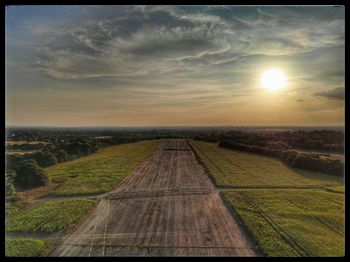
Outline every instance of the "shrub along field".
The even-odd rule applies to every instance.
[[[45,240],[34,239],[30,238],[7,238],[5,242],[5,256],[12,257],[30,257],[41,256],[45,254],[48,250],[49,246],[49,242]]]
[[[332,156],[328,154],[321,154],[314,152],[304,152],[292,150],[288,150],[272,149],[268,147],[253,146],[235,142],[230,140],[224,140],[219,143],[220,147],[260,154],[274,157],[283,161],[283,162],[291,167],[303,169],[337,176],[342,177],[344,173],[344,163],[337,157]]]
[[[69,195],[92,194],[102,193],[110,191],[114,186],[124,178],[137,163],[151,154],[162,141],[160,140],[152,140],[114,146],[101,149],[96,153],[73,161],[59,164],[46,168],[51,183],[58,183],[62,184],[51,194],[58,195]]]
[[[209,171],[216,185],[221,186],[247,187],[260,188],[276,186],[281,187],[333,186],[342,186],[341,182],[341,178],[319,173],[303,170],[291,168],[287,166],[280,161],[271,157],[264,156],[218,147],[217,144],[198,141],[191,141],[190,143],[203,163]]]
[[[246,190],[239,191],[234,190],[222,190],[224,196],[243,221],[248,230],[255,239],[263,252],[269,256],[344,256],[344,198],[342,194],[333,193],[320,190]]]
[[[36,205],[18,214],[11,217],[6,224],[6,231],[11,232],[46,232],[50,233],[66,229],[72,226],[77,222],[92,208],[96,205],[96,200],[84,199],[72,199],[68,200],[56,200],[50,201]]]

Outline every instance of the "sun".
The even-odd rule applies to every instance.
[[[283,88],[287,83],[287,77],[285,73],[280,69],[275,68],[271,68],[266,70],[262,73],[260,81],[262,86],[267,89],[276,90]]]

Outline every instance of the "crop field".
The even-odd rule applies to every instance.
[[[51,193],[55,195],[72,195],[95,194],[107,192],[111,190],[119,182],[123,179],[138,162],[147,157],[160,145],[161,140],[154,140],[148,141],[112,146],[107,148],[100,149],[97,153],[72,161],[58,164],[54,166],[46,168],[50,178],[51,183],[60,183],[59,187]]]
[[[280,161],[269,157],[239,151],[220,148],[216,144],[203,142],[191,141],[191,146],[195,149],[196,153],[211,175],[217,186],[221,187],[225,199],[241,219],[252,236],[257,242],[261,250],[268,256],[344,256],[344,186],[340,178],[313,172],[289,168]]]
[[[5,213],[6,217],[10,217],[14,215],[15,215],[23,210],[27,205],[27,203],[21,199],[19,199],[13,202],[7,201],[5,199]]]
[[[216,186],[249,187],[255,188],[274,187],[306,187],[315,186],[323,187],[342,186],[341,179],[337,177],[309,171],[290,168],[284,164],[279,160],[270,157],[228,149],[221,148],[216,144],[197,141],[190,141],[192,146],[204,165],[208,170],[214,181]]]
[[[5,256],[12,257],[32,257],[41,256],[45,254],[48,250],[49,246],[50,245],[48,241],[44,240],[29,238],[8,238],[5,242]]]
[[[233,208],[241,218],[243,222],[257,242],[262,251],[269,256],[344,256],[344,196],[341,194],[318,190],[223,190],[223,194]]]
[[[54,200],[44,203],[36,205],[18,214],[11,217],[6,224],[6,231],[11,232],[46,232],[50,233],[66,229],[72,226],[77,222],[92,208],[96,205],[96,201],[87,199],[72,199],[68,200]]]
[[[344,256],[344,186],[339,178],[318,173],[289,168],[278,160],[264,156],[219,148],[216,144],[192,141],[190,147],[184,138],[147,141],[104,148],[95,154],[47,168],[54,189],[52,198],[67,198],[67,200],[47,200],[19,213],[14,213],[6,222],[6,231],[22,236],[31,233],[42,232],[51,234],[50,242],[53,248],[48,256],[262,256]],[[30,254],[26,245],[38,245],[39,252],[33,247],[35,255],[46,254],[48,249],[47,241],[40,244],[33,238],[28,244],[19,242],[22,238],[8,238],[6,244],[6,254],[21,252]],[[95,194],[108,192],[94,200],[80,198],[79,194]],[[62,233],[74,228],[66,237],[51,236],[57,232]],[[228,210],[227,205],[232,208],[234,215]]]

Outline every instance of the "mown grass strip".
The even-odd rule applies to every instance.
[[[45,255],[48,251],[50,246],[50,242],[46,240],[35,239],[31,238],[9,238],[5,240],[5,256],[10,257],[35,257]]]
[[[266,214],[245,192],[241,192],[241,194],[244,198],[248,200],[248,201],[260,214],[265,220],[276,232],[280,234],[280,235],[297,253],[301,256],[308,256],[312,255],[303,245],[296,240],[291,237],[290,234],[278,225],[270,215]]]
[[[192,147],[210,174],[214,179],[215,185],[220,186],[253,187],[259,187],[259,188],[275,186],[283,187],[302,186],[315,186],[333,188],[342,186],[342,182],[340,178],[319,173],[296,169],[289,168],[279,160],[268,157],[255,154],[220,148],[217,144],[198,141],[189,141]]]
[[[6,222],[6,230],[9,232],[46,232],[50,233],[66,229],[72,226],[76,223],[92,208],[96,205],[96,200],[86,199],[73,199],[69,200],[56,200],[36,205],[12,217]]]
[[[320,190],[261,190],[237,191],[223,190],[222,193],[231,206],[239,216],[250,233],[257,242],[261,250],[268,256],[344,256],[344,205],[340,205],[335,202],[344,201],[341,195]],[[333,199],[336,201],[329,201]]]
[[[60,184],[57,189],[52,192],[53,195],[75,195],[98,194],[108,192],[113,189],[113,187],[127,176],[134,166],[135,166],[142,160],[152,154],[163,141],[161,140],[152,140],[150,141],[143,141],[135,143],[126,144],[113,146],[99,150],[99,152],[70,162],[62,163],[45,169],[49,175],[51,182]]]

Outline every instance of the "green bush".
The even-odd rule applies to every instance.
[[[6,192],[5,192],[7,201],[8,200],[14,200],[17,198],[17,194],[16,189],[14,185],[14,180],[16,176],[16,172],[12,170],[5,172],[5,183],[6,187],[5,188]]]
[[[41,151],[43,152],[38,152],[30,155],[30,159],[34,159],[37,162],[39,166],[44,167],[45,167],[57,164],[57,159],[55,155],[50,152],[46,151]]]
[[[17,173],[15,177],[14,182],[15,186],[19,189],[26,189],[44,185],[48,183],[48,177],[45,170],[38,166],[37,162],[34,160],[26,160],[22,162],[21,163],[21,164],[16,173]]]
[[[61,149],[57,150],[54,153],[54,154],[56,158],[59,163],[63,162],[67,160],[67,154],[65,150]]]

